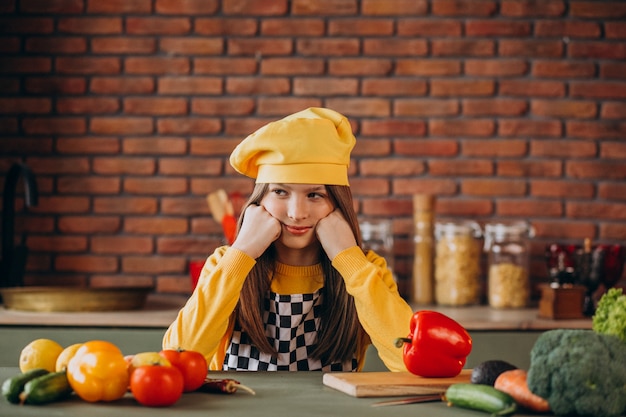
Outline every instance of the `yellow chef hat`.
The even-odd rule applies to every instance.
[[[248,136],[236,147],[230,157],[230,163],[239,173],[255,179],[257,183],[287,183],[310,184],[348,185],[348,170],[350,159],[350,153],[356,142],[348,118],[331,109],[311,107],[264,126]]]

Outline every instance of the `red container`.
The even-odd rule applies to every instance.
[[[191,292],[195,289],[203,267],[205,262],[204,260],[202,261],[190,261],[189,264],[189,272],[191,283]]]

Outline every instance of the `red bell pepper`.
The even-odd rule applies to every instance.
[[[444,314],[434,311],[422,310],[414,313],[410,322],[410,332],[407,338],[400,338],[396,340],[396,346],[401,348],[404,344],[403,359],[408,371],[416,375],[424,377],[453,377],[459,375],[472,348],[472,339],[468,332],[457,322]]]

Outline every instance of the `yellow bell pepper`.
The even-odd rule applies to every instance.
[[[90,402],[103,401],[107,402],[117,400],[126,394],[129,383],[129,379],[126,360],[118,347],[109,342],[96,340],[84,343],[70,360],[67,367],[67,376],[72,389],[84,400]]]

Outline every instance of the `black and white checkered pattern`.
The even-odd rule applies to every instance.
[[[322,298],[319,291],[311,294],[300,294],[282,295],[271,292],[265,302],[263,317],[266,324],[266,334],[270,343],[276,348],[278,355],[262,353],[254,346],[246,333],[236,324],[224,362],[223,369],[229,370],[305,371],[310,370],[337,371],[354,371],[358,365],[355,358],[349,361],[322,366],[320,359],[310,358],[310,354],[314,349],[317,342],[317,332],[320,320],[319,313]]]

